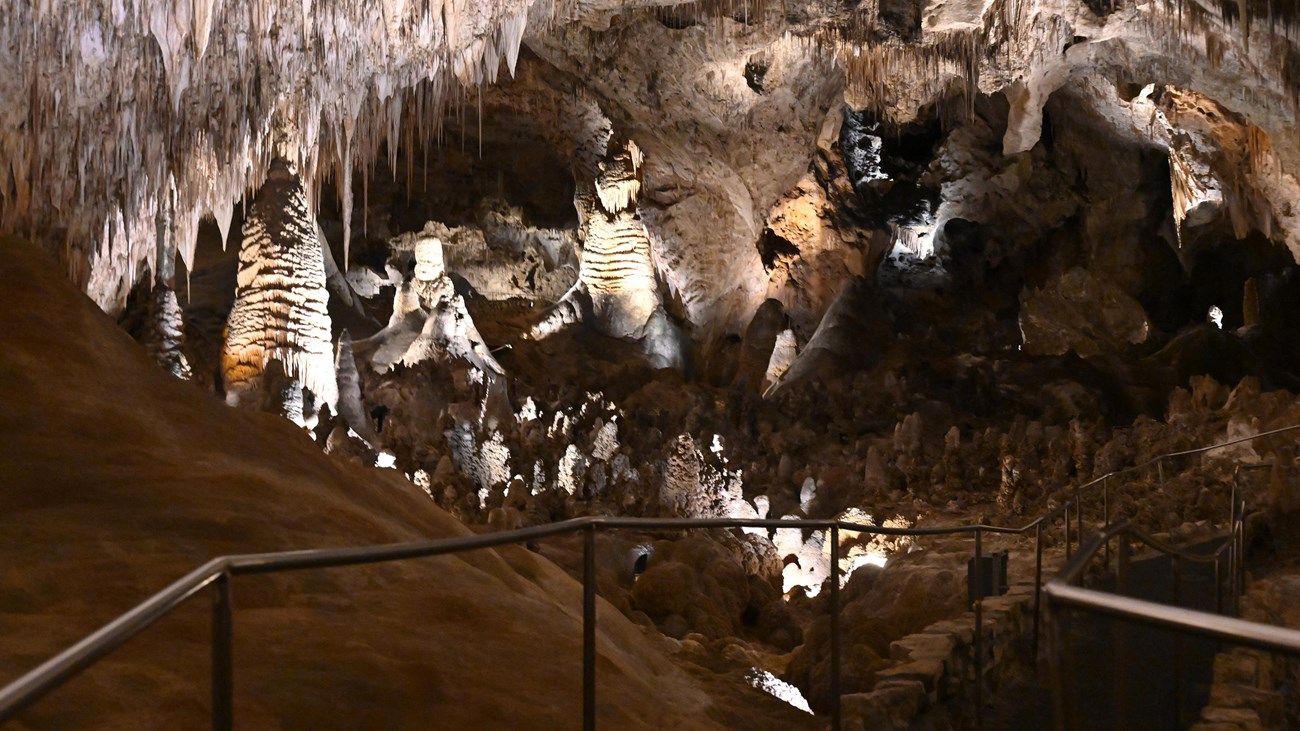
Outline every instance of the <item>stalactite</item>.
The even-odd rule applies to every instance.
[[[232,205],[264,182],[273,154],[267,141],[273,117],[287,117],[303,133],[293,154],[313,203],[321,174],[334,175],[345,208],[350,208],[350,172],[355,166],[370,169],[385,139],[397,147],[396,131],[385,114],[374,114],[365,100],[380,86],[391,118],[401,118],[401,107],[417,93],[433,97],[437,108],[454,75],[464,83],[477,84],[494,77],[502,57],[512,73],[530,16],[527,0],[494,0],[490,4],[430,12],[423,3],[285,0],[119,0],[111,4],[53,0],[45,4],[7,3],[0,10],[0,97],[16,102],[0,114],[0,153],[9,174],[0,177],[0,234],[65,231],[68,272],[87,284],[96,269],[94,296],[105,310],[119,309],[131,284],[127,271],[154,258],[151,246],[140,246],[134,225],[174,183],[176,194],[173,234],[183,262],[190,267],[199,218],[210,213],[227,232]],[[342,129],[342,144],[330,144]]]

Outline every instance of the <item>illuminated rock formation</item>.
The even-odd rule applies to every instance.
[[[192,374],[188,360],[183,351],[184,339],[182,310],[174,290],[165,284],[159,283],[155,286],[149,304],[147,329],[142,340],[147,350],[164,369],[173,375],[187,380]]]
[[[258,405],[269,396],[284,400],[286,413],[299,422],[310,421],[319,407],[336,404],[337,390],[323,255],[323,245],[308,207],[305,190],[285,162],[273,164],[270,175],[254,202],[244,226],[244,236],[240,251],[237,296],[228,319],[222,355],[222,370],[228,404],[235,405]]]
[[[503,375],[504,371],[489,351],[468,312],[463,297],[457,293],[445,266],[442,237],[449,236],[448,228],[432,222],[419,232],[400,236],[389,243],[395,255],[411,257],[414,262],[411,280],[399,282],[398,297],[405,302],[394,306],[394,322],[379,339],[384,357],[372,361],[377,370],[385,370],[398,362],[409,367],[430,359],[438,362],[459,361],[469,363],[487,378]],[[418,333],[408,343],[402,333],[408,335],[422,319]],[[413,293],[419,302],[409,299]],[[400,358],[392,359],[400,349]]]
[[[668,319],[661,302],[648,233],[639,213],[637,203],[641,192],[643,155],[633,140],[614,140],[598,165],[594,181],[580,181],[575,203],[579,213],[583,249],[578,282],[531,332],[532,337],[541,338],[588,318],[597,331],[610,336],[640,341],[650,361],[658,367],[682,367],[681,336]]]

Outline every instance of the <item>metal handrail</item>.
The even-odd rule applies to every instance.
[[[1231,530],[1217,550],[1207,553],[1195,553],[1171,546],[1141,531],[1128,521],[1108,525],[1096,532],[1044,587],[1052,613],[1057,662],[1053,663],[1052,682],[1059,729],[1067,729],[1066,635],[1069,617],[1059,608],[1075,609],[1116,618],[1174,632],[1174,712],[1181,721],[1183,671],[1181,660],[1181,635],[1186,634],[1300,658],[1300,630],[1243,620],[1222,614],[1221,560],[1225,551],[1239,570],[1241,565],[1243,507],[1234,487]],[[1113,592],[1084,588],[1082,579],[1089,563],[1112,541],[1119,537],[1133,538],[1172,558],[1174,587],[1173,605],[1140,599]],[[1215,613],[1180,606],[1180,560],[1215,564]],[[1122,543],[1118,591],[1123,592],[1129,545],[1127,539]],[[1228,577],[1236,597],[1236,572],[1232,571]]]
[[[589,516],[498,533],[373,546],[230,555],[212,559],[139,605],[0,690],[0,723],[9,720],[28,706],[121,645],[209,585],[217,584],[217,602],[214,608],[214,728],[230,728],[231,697],[229,580],[232,576],[318,568],[333,568],[429,557],[501,546],[586,531],[589,545],[597,529],[660,530],[746,528],[830,530],[833,534],[831,545],[832,653],[838,657],[838,615],[837,598],[839,586],[838,530],[896,535],[933,536],[1008,530],[982,525],[903,529],[858,524],[828,519],[737,519],[733,518],[669,519],[598,516]],[[594,546],[588,545],[584,552],[584,606],[584,656],[584,676],[594,669]],[[590,716],[587,728],[594,727],[594,679],[584,679],[585,716]],[[838,721],[838,695],[833,713]]]
[[[1128,534],[1145,544],[1166,555],[1189,561],[1211,563],[1218,559],[1223,552],[1232,546],[1228,541],[1211,553],[1194,553],[1167,544],[1136,528],[1131,521],[1126,520],[1106,526],[1093,535],[1086,544],[1081,545],[1080,550],[1060,569],[1055,577],[1048,582],[1049,586],[1056,582],[1069,585],[1077,581],[1082,575],[1087,565],[1101,550],[1104,544],[1121,535]]]
[[[1129,597],[1068,584],[1054,578],[1048,582],[1046,590],[1053,602],[1150,625],[1159,628],[1175,630],[1268,651],[1300,656],[1300,630],[1261,623]]]
[[[591,516],[497,533],[372,546],[230,555],[212,559],[74,645],[0,689],[0,723],[6,721],[124,643],[209,585],[214,587],[212,655],[213,727],[222,731],[233,725],[233,621],[230,588],[232,576],[318,568],[331,568],[428,557],[501,546],[572,533],[584,532],[584,729],[595,728],[595,533],[601,529],[635,529],[648,530],[748,528],[829,530],[831,534],[831,572],[830,583],[832,728],[840,727],[838,594],[839,590],[839,530],[914,537],[973,533],[976,558],[980,557],[983,533],[1019,535],[1034,529],[1036,536],[1036,574],[1034,638],[1037,646],[1042,589],[1042,528],[1064,514],[1067,553],[1070,545],[1070,508],[1078,502],[1082,490],[1165,459],[1211,450],[1299,428],[1299,424],[1199,449],[1162,455],[1135,466],[1107,474],[1072,489],[1075,496],[1019,528],[983,524],[925,528],[896,528],[825,519],[667,519]],[[977,714],[982,691],[981,604],[975,601],[975,634]],[[974,561],[975,585],[980,588],[980,560]],[[1080,602],[1079,596],[1057,589],[1058,596]],[[1082,513],[1078,511],[1080,534],[1082,540]],[[1058,583],[1048,582],[1048,595]]]

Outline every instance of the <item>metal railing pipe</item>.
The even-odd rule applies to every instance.
[[[585,731],[596,731],[596,594],[596,523],[590,523],[585,527],[583,559],[583,674],[582,678],[583,692],[583,726]]]
[[[177,606],[203,589],[225,570],[228,561],[224,558],[216,558],[192,571],[142,603],[6,686],[0,689],[0,723],[11,719],[20,711],[118,647]]]
[[[841,675],[840,622],[839,556],[839,526],[833,523],[829,530],[831,545],[830,593],[829,598],[831,687],[832,703],[832,731],[840,731],[842,719],[840,675]]]
[[[599,519],[591,516],[503,532],[372,546],[348,547],[237,555],[228,557],[231,574],[239,575],[319,568],[335,568],[451,554],[465,551],[498,547],[577,531]]]
[[[213,583],[212,648],[212,731],[230,731],[233,727],[233,609],[231,591],[231,578],[229,572],[222,572]]]
[[[1057,578],[1048,581],[1045,590],[1053,607],[1061,605],[1080,608],[1156,627],[1177,630],[1234,644],[1272,652],[1281,652],[1294,656],[1300,656],[1300,630],[1286,628],[1247,621],[1206,612],[1171,606],[1071,585]]]

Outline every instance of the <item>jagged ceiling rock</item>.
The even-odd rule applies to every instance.
[[[865,276],[874,270],[884,252],[885,238],[875,236],[856,213],[861,204],[842,157],[831,148],[840,131],[841,114],[831,113],[817,141],[817,156],[810,171],[770,209],[758,246],[767,275],[767,297],[781,302],[796,329],[806,342],[830,305],[848,278]]]
[[[120,309],[141,265],[151,261],[159,199],[175,197],[175,235],[184,261],[191,264],[198,218],[211,213],[226,230],[234,203],[263,180],[278,144],[300,168],[313,194],[326,170],[340,180],[345,212],[350,210],[352,169],[372,169],[382,139],[399,139],[405,105],[434,110],[447,102],[450,88],[496,81],[503,60],[513,70],[531,3],[524,0],[481,2],[312,2],[308,0],[238,0],[78,2],[52,0],[35,3],[7,3],[0,10],[0,64],[10,71],[0,79],[0,155],[8,169],[0,178],[0,233],[21,232],[58,246],[74,280],[110,312]],[[430,139],[434,129],[422,120],[419,135]],[[283,140],[272,140],[272,128],[283,131]]]
[[[1042,136],[1044,105],[1063,89],[1101,81],[1120,91],[1152,84],[1202,98],[1193,104],[1213,128],[1182,138],[1188,115],[1167,113],[1178,133],[1159,144],[1173,150],[1182,211],[1194,225],[1214,211],[1220,194],[1237,230],[1253,227],[1286,239],[1298,252],[1294,178],[1300,151],[1293,134],[1297,83],[1290,7],[1189,0],[1165,4],[1081,3],[1070,0],[947,0],[926,4],[797,0],[749,3],[603,0],[387,3],[209,0],[183,4],[145,0],[75,3],[50,0],[0,9],[0,62],[14,71],[0,80],[0,157],[9,163],[0,180],[0,232],[23,232],[59,247],[73,279],[109,311],[118,309],[142,269],[155,266],[156,226],[164,220],[182,260],[191,262],[198,219],[209,214],[226,230],[236,201],[262,182],[277,151],[299,164],[312,206],[325,177],[337,181],[348,253],[354,171],[364,192],[385,141],[390,165],[396,167],[398,142],[434,140],[448,103],[473,104],[474,88],[515,70],[521,38],[549,65],[546,84],[563,91],[533,105],[559,111],[551,136],[569,140],[576,168],[591,166],[613,127],[636,139],[647,154],[643,211],[659,271],[705,340],[715,331],[739,331],[767,292],[757,242],[771,207],[805,175],[826,112],[842,98],[897,122],[972,109],[977,95],[1004,95],[1009,105],[1001,152],[1014,157],[1033,147]],[[1134,113],[1143,105],[1125,90],[1115,96]],[[1213,140],[1223,155],[1201,146],[1198,140]]]
[[[688,27],[678,28],[653,13],[625,10],[605,27],[560,26],[525,41],[538,55],[568,75],[582,79],[585,88],[621,132],[636,140],[646,157],[641,212],[650,233],[656,262],[675,298],[680,299],[690,320],[721,332],[739,332],[764,297],[766,277],[756,245],[768,210],[806,173],[824,118],[838,97],[841,82],[828,57],[809,42],[787,34],[776,5],[754,4],[749,24],[732,18],[724,4],[692,7],[697,16]],[[765,70],[760,88],[752,87],[744,72],[752,57],[761,57]]]

